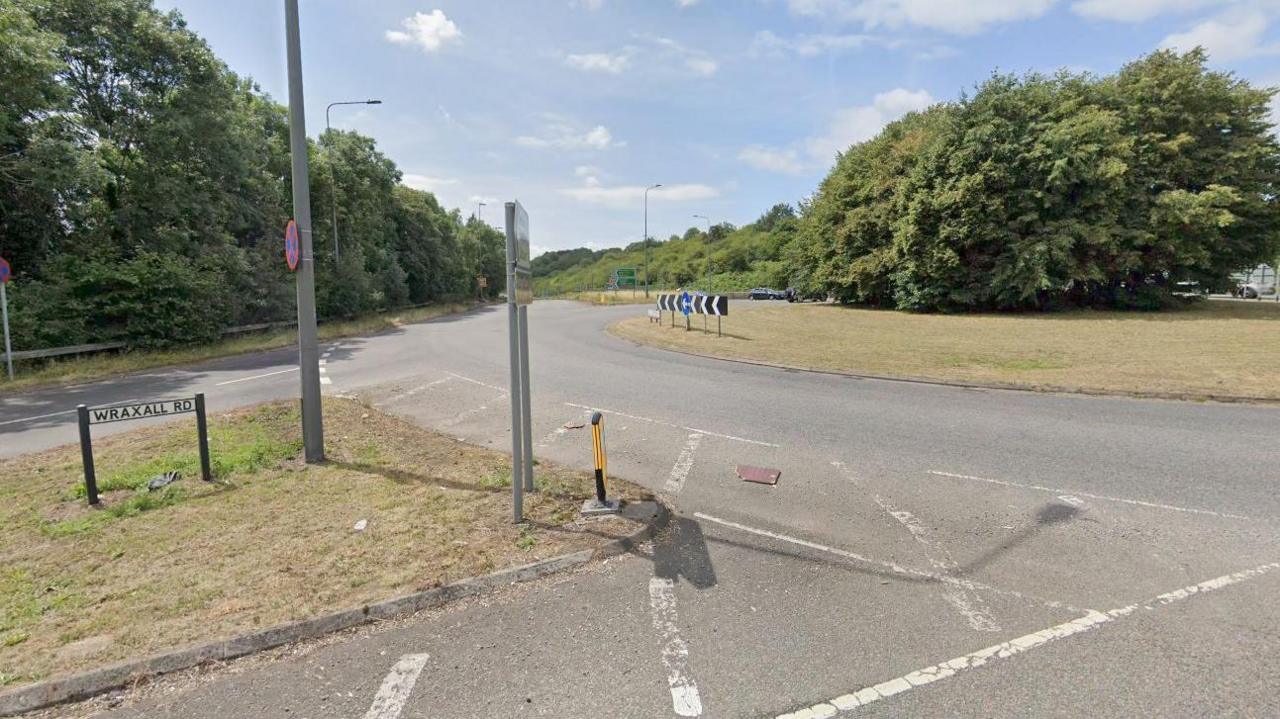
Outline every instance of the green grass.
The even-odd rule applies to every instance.
[[[302,463],[299,419],[295,403],[277,402],[209,417],[217,483],[200,482],[192,423],[188,417],[103,438],[95,447],[100,474],[111,487],[99,508],[89,508],[76,488],[82,484],[77,445],[0,461],[0,686],[19,685],[148,654],[369,603],[542,558],[594,548],[637,527],[625,519],[591,524],[588,532],[576,527],[577,506],[593,492],[591,476],[547,464],[538,468],[539,485],[551,489],[525,496],[526,525],[512,524],[507,456],[425,431],[349,400],[330,398],[324,403],[328,462],[312,466]],[[169,468],[185,472],[182,480],[154,493],[141,488],[151,476]],[[621,497],[648,498],[641,489],[619,482],[611,489]],[[368,520],[364,532],[352,529],[359,520]]]
[[[723,320],[724,337],[703,333],[695,320],[695,331],[649,323],[642,313],[613,326],[613,333],[638,342],[701,354],[763,361],[796,367],[1054,391],[1077,391],[1192,399],[1240,399],[1280,401],[1280,303],[1209,301],[1163,312],[1079,311],[1048,313],[968,314],[923,314],[815,304],[740,307]]]
[[[297,345],[296,330],[289,329],[245,334],[206,345],[159,350],[140,350],[124,352],[95,354],[18,363],[15,367],[16,380],[10,381],[0,372],[0,394],[44,386],[84,382],[153,368],[189,364],[230,356],[264,351]],[[319,337],[322,341],[346,337],[363,336],[464,311],[473,307],[476,303],[443,303],[425,307],[408,309],[325,323],[319,327]]]

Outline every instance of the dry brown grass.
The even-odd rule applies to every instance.
[[[290,403],[273,403],[210,418],[217,484],[205,484],[190,472],[169,490],[149,494],[129,490],[158,466],[189,467],[195,450],[191,420],[102,439],[96,448],[98,470],[115,489],[104,495],[104,509],[90,510],[76,493],[81,481],[77,446],[0,461],[0,686],[27,683],[203,640],[208,640],[388,598],[551,556],[594,547],[638,528],[626,519],[580,521],[576,508],[594,487],[588,475],[542,464],[535,470],[543,490],[526,498],[527,526],[516,527],[511,520],[508,457],[422,430],[351,401],[329,398],[325,405],[329,463],[318,467],[301,464],[298,415]],[[647,497],[639,488],[615,481],[611,491],[632,499]],[[369,523],[363,532],[353,528],[362,518]]]
[[[9,381],[4,373],[0,372],[0,394],[44,386],[84,382],[153,368],[187,364],[223,357],[293,346],[297,344],[297,333],[293,328],[249,333],[206,345],[162,350],[143,350],[102,353],[16,364],[15,380]],[[441,303],[325,323],[319,326],[318,334],[321,341],[345,337],[363,336],[464,311],[475,307],[476,303]]]
[[[645,298],[643,289],[635,290],[625,289],[616,291],[595,291],[572,293],[555,298],[558,299],[568,299],[598,305],[627,305],[654,304],[658,290],[651,289],[651,298]]]
[[[644,316],[626,320],[613,326],[614,334],[642,343],[715,356],[756,360],[792,366],[878,375],[1057,390],[1197,398],[1248,398],[1280,400],[1280,306],[1270,303],[1208,301],[1179,311],[1157,313],[1081,312],[1046,314],[970,315],[926,315],[822,305],[772,306],[739,311],[724,320],[725,337],[703,333],[696,317],[694,332],[649,323]]]

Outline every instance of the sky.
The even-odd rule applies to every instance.
[[[643,238],[645,187],[663,184],[648,194],[648,233],[661,239],[703,222],[692,215],[745,225],[779,202],[795,203],[812,194],[840,151],[875,134],[901,114],[960,96],[995,72],[1052,72],[1060,68],[1106,74],[1156,48],[1205,46],[1214,66],[1260,84],[1280,86],[1280,0],[358,0],[300,0],[308,134],[323,132],[327,103],[377,98],[383,105],[334,107],[332,126],[369,135],[402,170],[405,184],[436,193],[444,205],[475,213],[500,228],[503,202],[518,199],[528,211],[535,253],[553,249],[621,246]],[[233,71],[251,77],[277,101],[288,101],[281,0],[156,0],[161,9],[177,9]]]

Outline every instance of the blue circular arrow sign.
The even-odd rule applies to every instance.
[[[687,291],[680,296],[680,310],[686,317],[693,313],[692,298]]]
[[[290,270],[295,270],[298,263],[300,254],[297,227],[295,221],[291,220],[286,227],[285,238],[285,256],[287,264]]]

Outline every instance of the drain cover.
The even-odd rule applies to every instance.
[[[745,465],[737,465],[736,470],[738,476],[745,481],[763,484],[772,486],[776,485],[780,477],[781,471],[775,469]]]

